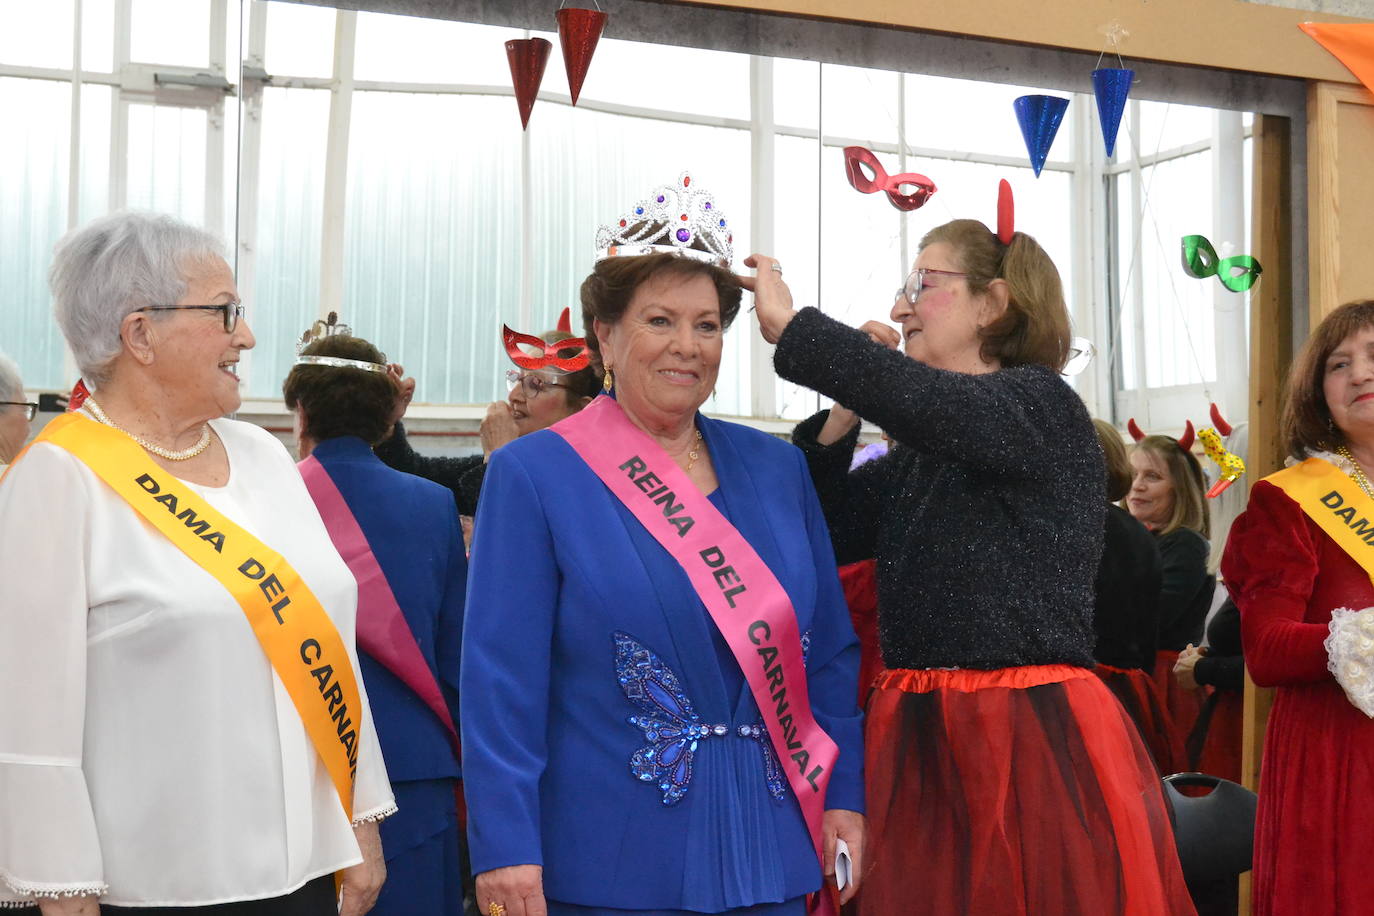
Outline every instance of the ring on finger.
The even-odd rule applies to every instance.
[[[781,264],[777,262],[775,262],[770,265],[771,269],[781,274],[783,271]]]
[[[506,912],[506,908],[503,904],[493,901],[489,903],[488,910],[488,916],[505,916]]]

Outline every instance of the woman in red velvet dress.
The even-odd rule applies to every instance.
[[[1364,609],[1374,604],[1370,574],[1327,533],[1334,513],[1324,517],[1319,501],[1311,514],[1281,485],[1294,478],[1281,472],[1255,484],[1246,511],[1232,527],[1221,569],[1240,611],[1245,660],[1256,684],[1277,687],[1264,742],[1254,865],[1254,912],[1260,916],[1374,914],[1369,870],[1374,860],[1374,722],[1353,705],[1331,672],[1325,643],[1332,630],[1333,609]],[[1295,459],[1321,459],[1302,466],[1332,473],[1322,491],[1339,485],[1351,506],[1370,509],[1368,473],[1374,473],[1374,299],[1342,306],[1326,317],[1307,343],[1291,370],[1282,424],[1285,443]]]

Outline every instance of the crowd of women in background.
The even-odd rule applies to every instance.
[[[1094,422],[1062,376],[1070,330],[1058,270],[1035,240],[1010,224],[957,220],[928,232],[887,318],[853,329],[792,302],[782,263],[762,253],[743,260],[757,275],[738,276],[718,202],[684,175],[599,232],[595,266],[581,288],[581,337],[567,314],[540,337],[504,330],[511,395],[486,411],[480,456],[440,460],[417,453],[401,420],[415,392],[399,365],[332,318],[307,331],[284,387],[300,464],[269,434],[236,420],[239,354],[256,344],[217,241],[166,216],[116,213],[61,241],[51,275],[57,317],[90,391],[21,451],[33,413],[15,365],[0,356],[0,507],[0,692],[24,701],[0,703],[0,906],[82,916],[133,909],[264,914],[459,913],[467,906],[490,916],[723,913],[792,914],[850,904],[860,913],[1193,913],[1158,776],[1193,767],[1236,779],[1243,667],[1279,689],[1265,752],[1256,866],[1258,912],[1362,912],[1355,863],[1373,851],[1354,802],[1373,787],[1368,660],[1341,633],[1373,632],[1374,599],[1361,538],[1374,507],[1374,302],[1339,308],[1313,336],[1293,373],[1284,425],[1296,466],[1255,485],[1250,510],[1230,527],[1219,590],[1204,479],[1190,437],[1141,436],[1129,451],[1113,426]],[[780,375],[836,402],[796,427],[791,443],[701,414],[746,290]],[[855,463],[861,417],[886,431],[886,453]],[[872,606],[847,605],[835,561],[847,567]],[[468,557],[460,517],[476,516]]]

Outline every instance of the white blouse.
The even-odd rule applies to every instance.
[[[78,460],[57,446],[39,442],[0,483],[0,907],[30,905],[36,896],[99,893],[104,904],[141,906],[201,905],[283,896],[315,878],[361,861],[361,854],[327,771],[242,611],[226,589],[141,518]],[[231,478],[225,487],[186,486],[288,559],[330,615],[353,654],[357,583],[335,550],[290,455],[272,435],[250,424],[219,419],[212,424],[228,452]],[[353,821],[376,820],[396,810],[365,694]]]

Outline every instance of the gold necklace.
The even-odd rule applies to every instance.
[[[689,474],[700,455],[700,448],[703,440],[700,430],[696,429],[694,442],[688,453],[689,461],[686,470]]]
[[[1374,489],[1359,463],[1345,445],[1339,445],[1335,452],[1350,463],[1351,467],[1350,476],[1367,496],[1374,498]]]
[[[93,397],[87,396],[82,406],[99,422],[128,435],[139,445],[146,450],[169,461],[184,461],[195,457],[204,452],[211,442],[209,423],[203,425],[201,436],[198,442],[190,448],[179,451],[170,450],[147,441],[134,433],[115,424],[104,412]]]

